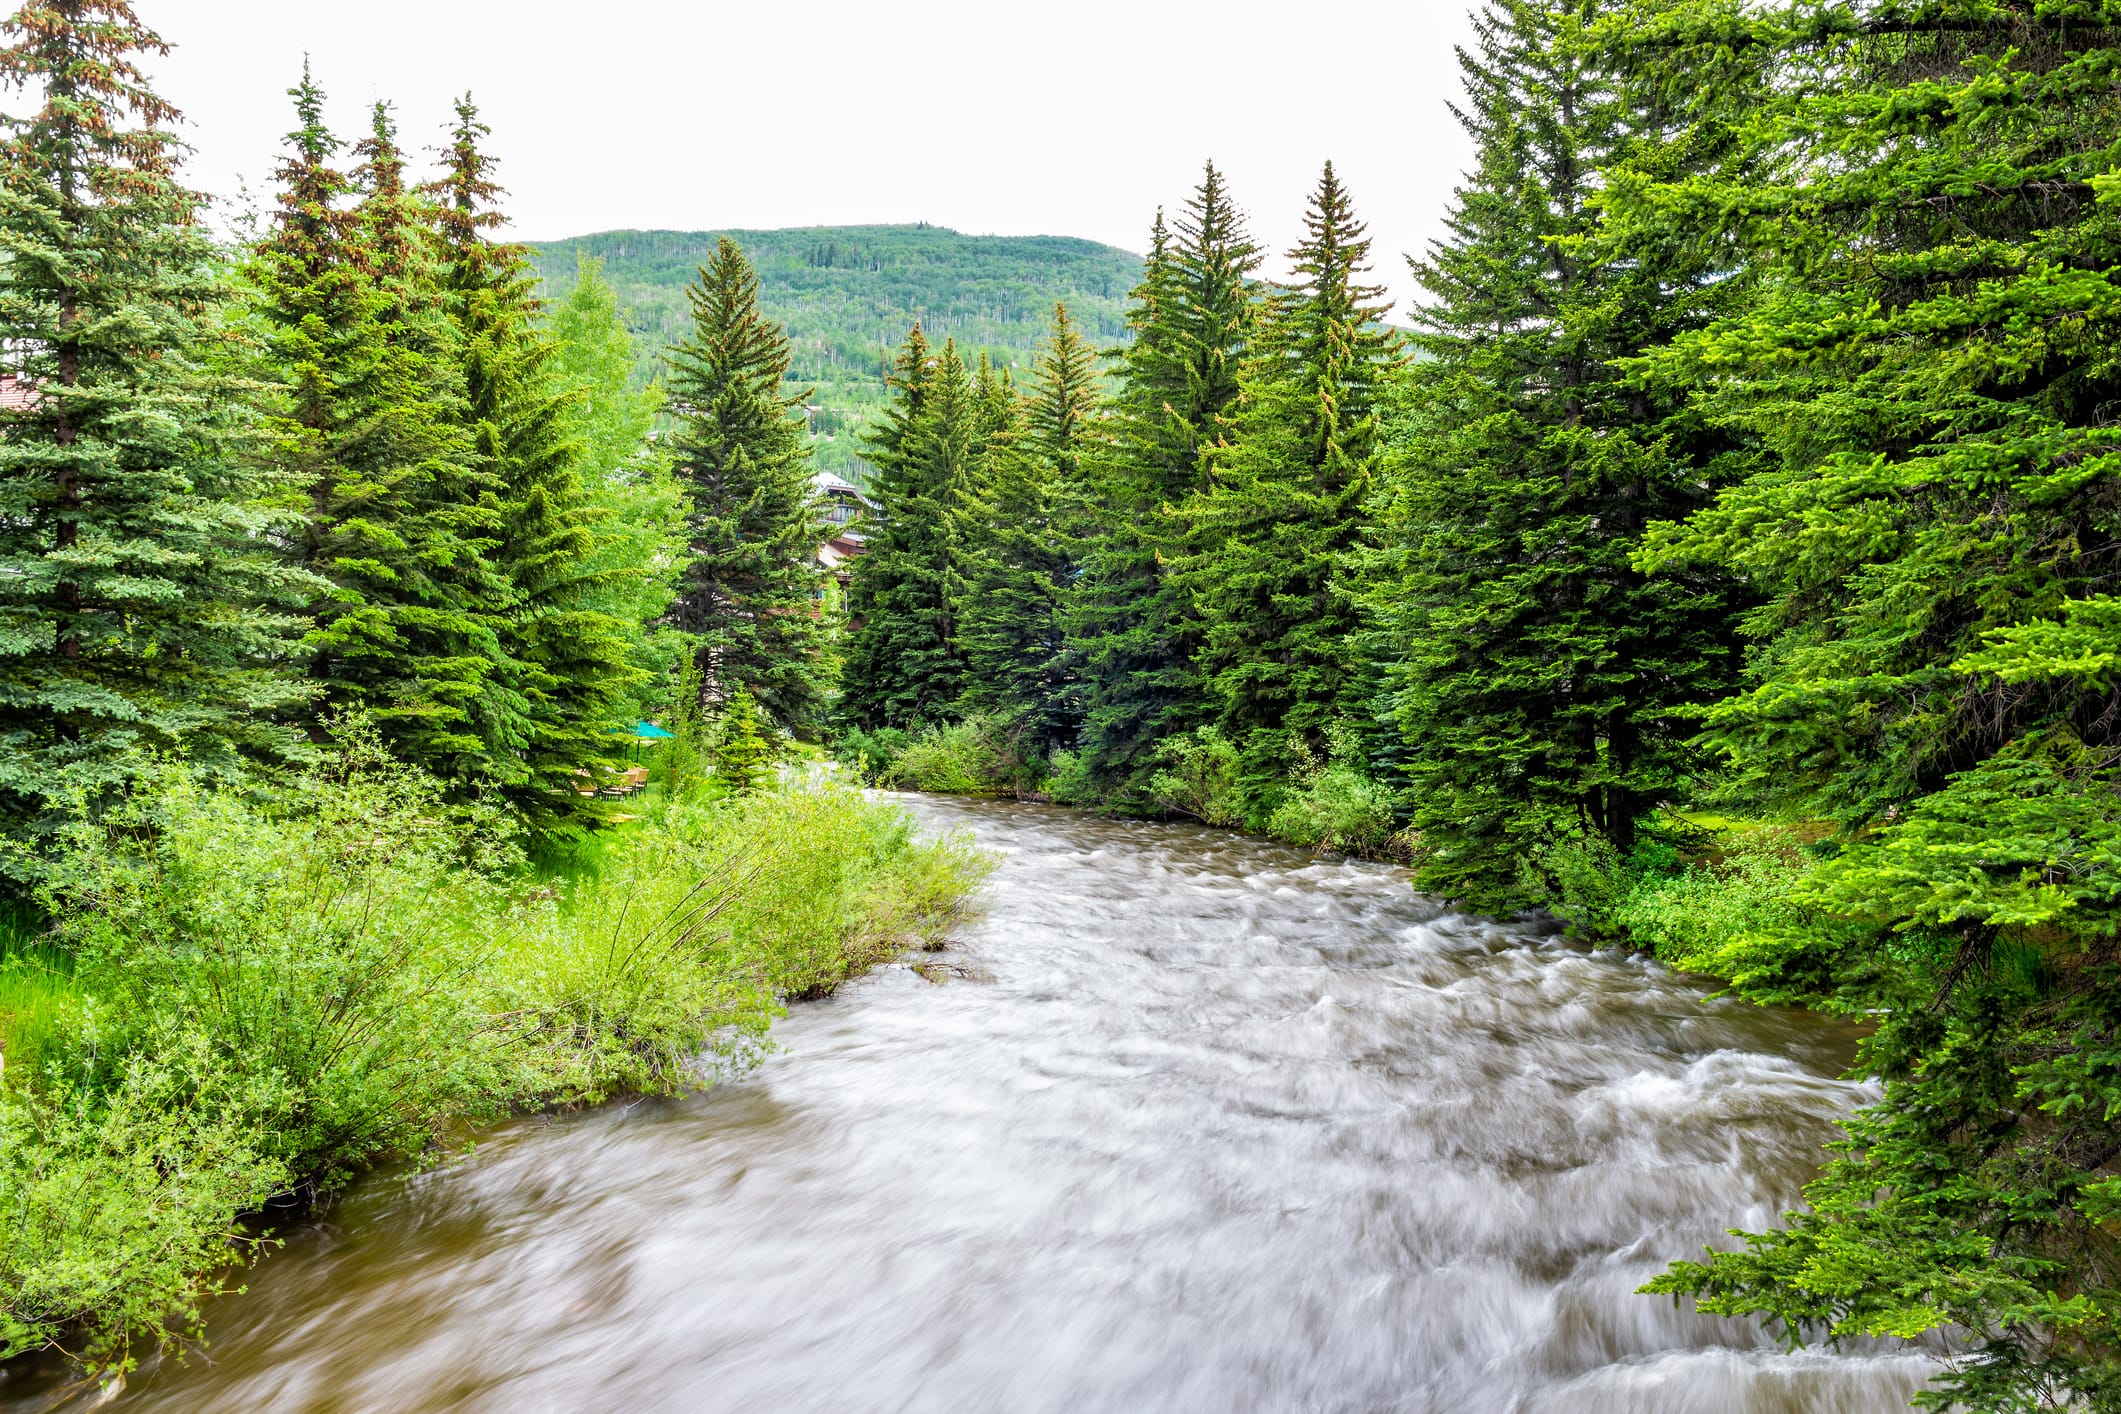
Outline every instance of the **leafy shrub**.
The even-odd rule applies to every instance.
[[[1059,751],[1052,755],[1043,785],[1043,794],[1053,803],[1067,806],[1088,807],[1100,804],[1103,793],[1091,773],[1087,758],[1075,752]]]
[[[1372,778],[1362,766],[1361,742],[1352,729],[1342,724],[1333,732],[1331,760],[1321,764],[1302,738],[1291,737],[1290,748],[1293,758],[1292,785],[1281,794],[1266,820],[1266,834],[1301,847],[1381,858],[1404,858],[1408,852],[1397,826],[1397,803],[1392,789]]]
[[[871,782],[886,787],[942,794],[990,795],[1034,793],[1043,774],[1042,765],[1022,751],[1019,741],[1000,723],[990,717],[973,717],[958,723],[933,727],[912,736],[880,732],[867,737],[848,737],[841,750],[891,749],[890,757],[868,767]]]
[[[197,1329],[204,1274],[225,1270],[254,1246],[237,1231],[235,1217],[290,1186],[292,1174],[257,1142],[273,1117],[285,1114],[289,1097],[268,1082],[234,1080],[202,1036],[178,1032],[155,1051],[132,1054],[112,1087],[95,1095],[67,1085],[46,1096],[0,1090],[0,1360],[51,1345],[70,1332],[80,1337],[78,1352],[92,1366],[124,1369],[135,1333],[165,1328]]]
[[[1267,833],[1298,846],[1381,858],[1402,857],[1405,851],[1398,837],[1393,792],[1352,765],[1338,762],[1316,771],[1300,788],[1286,796],[1271,817]]]
[[[1178,737],[1160,745],[1158,756],[1160,767],[1149,783],[1150,797],[1159,808],[1191,817],[1207,825],[1229,828],[1240,824],[1241,814],[1236,790],[1239,756],[1236,745],[1212,726],[1203,726],[1191,735]]]
[[[834,747],[834,756],[868,785],[888,786],[897,762],[911,738],[907,732],[894,728],[880,728],[873,732],[849,730],[840,733]]]

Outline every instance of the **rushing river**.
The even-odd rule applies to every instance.
[[[1657,967],[1435,910],[1389,868],[1321,860],[1223,833],[1107,822],[1040,807],[918,801],[913,808],[1006,854],[987,916],[930,978],[895,967],[794,1012],[777,1032],[783,1050],[746,1078],[697,1097],[512,1124],[451,1169],[373,1179],[210,1309],[210,1356],[137,1376],[118,1406],[137,1411],[388,1411],[963,1411],[967,1414],[1309,1411],[1698,1411],[1702,1414],[1899,1410],[1928,1370],[1910,1354],[1788,1355],[1760,1331],[1632,1293],[1646,1278],[1732,1227],[1768,1223],[1794,1199],[1837,1115],[1864,1095],[1834,1077],[1851,1054],[1852,1036],[1819,1018],[1720,1002]]]

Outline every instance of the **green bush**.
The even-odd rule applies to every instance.
[[[1241,824],[1241,812],[1236,790],[1239,754],[1234,743],[1212,726],[1205,726],[1188,736],[1182,736],[1161,744],[1158,756],[1160,768],[1149,781],[1150,796],[1159,809],[1188,816],[1208,825],[1228,828]]]
[[[1335,763],[1319,770],[1283,799],[1270,818],[1268,833],[1283,841],[1304,847],[1382,858],[1403,857],[1405,852],[1399,838],[1393,792],[1351,764]]]
[[[93,1367],[124,1369],[136,1335],[170,1328],[197,1331],[202,1297],[217,1288],[204,1278],[227,1271],[257,1246],[236,1229],[234,1218],[291,1186],[294,1175],[263,1151],[258,1139],[288,1108],[290,1097],[269,1083],[235,1080],[203,1036],[165,1032],[161,1048],[128,1056],[115,1084],[96,1094],[65,1084],[46,1096],[0,1090],[0,1360],[74,1336],[73,1353]]]
[[[1361,741],[1352,728],[1343,724],[1332,733],[1330,760],[1322,764],[1301,738],[1291,738],[1292,780],[1268,814],[1264,831],[1275,838],[1301,847],[1381,858],[1405,858],[1408,852],[1397,823],[1397,801],[1392,789],[1372,778],[1363,767]]]
[[[844,731],[837,737],[833,749],[834,758],[853,771],[865,783],[876,786],[888,786],[897,761],[911,739],[909,732],[894,728],[880,728],[870,733],[856,729]]]
[[[913,735],[888,729],[872,733],[848,733],[837,747],[841,761],[855,764],[869,783],[888,788],[963,795],[1036,794],[1044,776],[1044,763],[1025,753],[1016,737],[994,718],[972,717],[962,722],[933,727]]]
[[[509,905],[499,871],[512,857],[486,817],[445,810],[433,785],[356,741],[330,777],[312,781],[307,812],[296,822],[276,817],[234,792],[209,790],[181,768],[152,777],[153,791],[98,824],[75,828],[47,877],[47,902],[82,985],[108,1014],[100,1048],[106,1070],[152,1048],[159,1028],[170,1021],[200,1038],[233,1076],[283,1084],[291,1094],[288,1112],[261,1142],[274,1159],[326,1192],[375,1159],[420,1148],[439,1124],[508,1103],[507,1056],[487,1038],[479,979],[507,937]]]

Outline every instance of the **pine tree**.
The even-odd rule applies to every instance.
[[[1256,314],[1248,282],[1260,259],[1218,171],[1210,162],[1171,239],[1159,214],[1142,282],[1134,292],[1129,317],[1133,340],[1119,356],[1110,430],[1091,471],[1095,549],[1086,554],[1070,609],[1070,633],[1084,681],[1083,751],[1092,773],[1120,804],[1140,803],[1160,742],[1197,725],[1210,711],[1193,666],[1199,633],[1189,597],[1168,572],[1184,553],[1186,524],[1169,513],[1206,487],[1205,452],[1223,439]]]
[[[1275,295],[1262,321],[1227,438],[1208,453],[1212,484],[1183,508],[1194,550],[1177,581],[1190,594],[1204,631],[1197,664],[1214,702],[1218,726],[1240,748],[1239,797],[1248,819],[1263,825],[1300,750],[1326,755],[1328,728],[1364,714],[1359,607],[1343,576],[1360,536],[1380,453],[1380,406],[1396,355],[1392,339],[1382,328],[1381,290],[1360,283],[1370,245],[1329,162],[1306,212],[1306,238],[1289,254],[1299,281]]]
[[[281,484],[254,459],[233,454],[241,399],[216,353],[214,324],[227,293],[193,196],[176,181],[178,114],[148,87],[138,57],[168,53],[122,0],[34,0],[5,21],[0,78],[41,98],[37,112],[14,120],[0,153],[0,339],[17,399],[0,411],[0,826],[17,839],[42,834],[82,804],[94,809],[127,785],[140,751],[183,751],[211,772],[230,772],[299,755],[304,745],[284,721],[304,696],[292,667],[298,608],[311,586],[271,549],[287,518],[268,509]],[[34,866],[23,856],[5,866],[15,874]]]
[[[598,814],[574,789],[575,772],[606,755],[638,674],[629,659],[631,630],[599,605],[606,518],[592,502],[580,475],[581,451],[572,438],[574,390],[562,385],[553,366],[554,347],[541,327],[535,273],[522,246],[490,240],[487,233],[502,224],[491,160],[479,145],[489,132],[468,95],[459,101],[441,179],[433,185],[444,252],[447,308],[462,340],[468,415],[475,458],[498,486],[501,516],[491,560],[512,588],[503,643],[510,670],[480,703],[496,784],[537,832],[564,833]]]
[[[581,258],[573,284],[551,313],[550,334],[555,346],[553,373],[558,384],[574,391],[572,438],[580,449],[584,486],[600,526],[602,547],[590,567],[597,586],[588,601],[627,630],[629,660],[641,676],[628,712],[635,717],[651,715],[669,702],[675,661],[686,651],[680,631],[664,625],[676,596],[677,579],[689,557],[686,496],[673,471],[670,451],[652,436],[666,398],[660,385],[633,388],[634,342],[621,313],[617,295],[595,258]]]
[[[2114,408],[2121,403],[2121,217],[2112,204],[2120,145],[2110,95],[2120,5],[1994,0],[1809,5],[1758,11],[1691,0],[1616,29],[1614,47],[1709,109],[1613,173],[1613,222],[1638,240],[1745,254],[1760,274],[1758,303],[1652,357],[1651,372],[1695,385],[1701,415],[1761,441],[1773,456],[1703,511],[1647,536],[1645,565],[1732,568],[1759,587],[1745,688],[1706,716],[1707,741],[1726,755],[1735,787],[1763,813],[1837,826],[1795,902],[1818,926],[1748,940],[1744,986],[1763,998],[1839,1005],[1876,1026],[1857,1067],[1886,1084],[1788,1224],[1658,1284],[1720,1314],[1766,1313],[1802,1337],[1945,1332],[1958,1355],[1930,1397],[1939,1407],[2113,1409],[2121,1399],[2121,1276],[2109,1237],[2121,1195],[2115,938],[2121,935],[2121,712]],[[1701,171],[1678,160],[1698,130],[1716,122],[1734,134],[1727,157]]]
[[[768,782],[773,753],[756,701],[747,689],[739,687],[732,694],[717,725],[713,757],[715,783],[731,795],[748,795],[757,793]]]
[[[842,677],[841,721],[864,730],[915,728],[953,720],[963,693],[964,665],[957,618],[968,583],[971,501],[983,449],[979,405],[953,341],[934,357],[917,325],[898,356],[892,381],[895,404],[865,450],[876,469],[868,491],[877,512],[868,524],[868,544],[853,568],[848,600],[851,625]]]
[[[963,707],[998,717],[1035,758],[1044,759],[1074,743],[1081,721],[1079,682],[1064,630],[1067,596],[1077,574],[1076,555],[1084,509],[1084,463],[1098,402],[1096,356],[1070,320],[1065,305],[1056,304],[1053,331],[1039,355],[1032,397],[1019,408],[1013,395],[991,417],[981,514],[989,527],[977,554],[960,627],[968,671]]]
[[[489,743],[475,730],[473,708],[502,664],[500,619],[488,606],[508,592],[484,557],[497,527],[497,499],[472,462],[452,333],[443,318],[423,230],[405,201],[400,160],[386,110],[378,109],[374,134],[363,146],[363,203],[349,208],[353,184],[330,164],[339,146],[322,124],[323,97],[306,72],[291,95],[299,122],[279,169],[280,211],[247,270],[261,355],[260,380],[274,390],[268,423],[273,459],[301,483],[305,521],[298,541],[301,563],[322,582],[308,638],[309,672],[322,707],[363,709],[398,756],[444,779],[477,780],[488,774]]]
[[[694,639],[710,701],[725,702],[743,687],[784,727],[800,733],[816,727],[827,691],[819,548],[828,537],[798,411],[808,395],[783,391],[791,356],[785,331],[758,311],[756,273],[739,247],[725,236],[689,293],[693,334],[671,351],[676,470],[691,496],[690,555],[672,620]]]
[[[1663,344],[1741,294],[1745,283],[1660,244],[1617,245],[1601,230],[1593,174],[1660,130],[1661,114],[1584,42],[1583,5],[1497,0],[1478,16],[1474,49],[1460,52],[1469,98],[1456,112],[1476,142],[1480,165],[1458,197],[1446,236],[1414,270],[1430,301],[1417,312],[1420,351],[1382,517],[1391,572],[1381,581],[1378,626],[1397,756],[1422,842],[1422,886],[1494,911],[1539,904],[1567,907],[1560,878],[1576,859],[1629,853],[1644,814],[1684,793],[1704,764],[1676,710],[1713,699],[1734,680],[1728,577],[1714,572],[1651,579],[1631,565],[1649,521],[1694,510],[1730,448],[1701,429],[1679,392],[1644,387],[1622,361]]]

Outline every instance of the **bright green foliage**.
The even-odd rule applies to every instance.
[[[632,659],[638,629],[615,617],[607,594],[606,515],[584,484],[572,410],[577,392],[561,381],[552,342],[541,327],[535,276],[523,247],[489,240],[486,234],[501,223],[490,157],[479,146],[488,131],[468,96],[459,101],[441,178],[433,185],[444,252],[447,308],[460,336],[474,457],[499,492],[500,516],[492,560],[512,590],[503,639],[508,673],[480,703],[491,778],[536,832],[565,834],[596,817],[596,807],[574,790],[575,772],[604,755],[638,677]]]
[[[917,325],[899,355],[894,381],[897,400],[869,452],[877,470],[868,491],[877,515],[865,524],[867,550],[854,564],[847,602],[852,623],[843,670],[840,720],[863,729],[919,727],[953,720],[965,686],[963,648],[958,636],[958,615],[969,579],[979,481],[985,470],[985,433],[981,404],[953,343],[934,356]]]
[[[1675,710],[1720,696],[1736,675],[1728,597],[1715,567],[1652,579],[1630,563],[1648,522],[1696,508],[1726,446],[1686,408],[1685,390],[1631,382],[1623,361],[1702,322],[1705,303],[1734,301],[1743,281],[1707,282],[1714,269],[1668,241],[1611,239],[1593,203],[1597,173],[1663,132],[1659,103],[1600,57],[1584,36],[1584,5],[1499,0],[1479,17],[1476,47],[1461,55],[1470,97],[1460,115],[1478,145],[1479,167],[1458,197],[1447,235],[1415,269],[1430,299],[1419,312],[1419,351],[1383,507],[1375,609],[1396,757],[1420,840],[1422,886],[1489,910],[1562,902],[1564,863],[1582,850],[1627,855],[1644,815],[1683,793],[1701,763]]]
[[[0,343],[26,402],[0,409],[0,829],[15,839],[44,836],[77,807],[103,805],[133,777],[139,751],[182,750],[220,772],[299,755],[302,739],[280,720],[303,700],[301,684],[286,668],[310,583],[270,550],[287,519],[267,508],[281,483],[256,461],[234,454],[243,401],[215,345],[212,325],[225,291],[192,194],[176,180],[178,114],[147,88],[137,57],[167,52],[121,0],[39,0],[5,21],[0,78],[41,100],[0,145]],[[31,867],[12,855],[8,873]]]
[[[785,332],[758,312],[756,275],[739,247],[725,238],[689,293],[694,319],[691,337],[670,351],[675,470],[691,497],[689,556],[671,621],[687,634],[701,663],[707,699],[724,704],[747,688],[775,721],[792,731],[816,727],[827,690],[818,549],[829,536],[814,485],[799,412],[804,396],[782,391],[791,355]]]
[[[756,793],[769,782],[774,754],[773,746],[762,726],[757,704],[747,689],[739,688],[730,699],[717,726],[713,752],[714,781],[728,794],[745,795]]]
[[[1067,594],[1075,578],[1078,535],[1084,513],[1084,463],[1097,411],[1096,358],[1070,320],[1065,306],[1056,305],[1053,330],[1037,361],[1032,394],[1019,408],[1004,379],[990,380],[987,486],[980,513],[986,524],[967,592],[960,631],[968,669],[964,699],[966,711],[998,717],[1033,757],[1043,758],[1073,742],[1080,723],[1079,688],[1064,629]]]
[[[1150,799],[1159,810],[1187,816],[1214,827],[1235,827],[1243,822],[1238,796],[1239,753],[1236,745],[1212,725],[1203,726],[1186,735],[1168,739],[1158,748],[1158,769],[1148,782]]]
[[[660,387],[631,387],[632,339],[620,315],[616,295],[593,261],[585,259],[566,295],[550,312],[549,334],[555,347],[551,370],[558,385],[574,390],[572,438],[580,451],[580,470],[592,512],[600,526],[600,548],[589,565],[594,581],[584,598],[628,632],[629,661],[640,677],[627,713],[638,719],[660,708],[667,696],[673,660],[683,651],[677,631],[654,627],[670,612],[678,574],[687,557],[686,497],[672,470],[670,455],[650,439],[664,401]]]
[[[347,206],[353,185],[330,165],[338,145],[322,124],[323,97],[306,74],[292,93],[299,121],[279,170],[280,212],[246,270],[259,357],[255,375],[270,391],[266,427],[271,457],[299,484],[304,520],[297,543],[300,561],[325,587],[313,604],[308,667],[322,708],[364,710],[403,759],[444,777],[476,780],[487,773],[491,745],[478,729],[479,703],[505,668],[502,640],[509,586],[486,559],[500,520],[495,486],[472,458],[453,332],[442,315],[426,230],[404,188],[400,156],[386,111],[379,106],[363,169],[361,206]]]
[[[1380,327],[1379,289],[1360,284],[1370,245],[1329,162],[1306,212],[1306,237],[1290,254],[1299,281],[1273,297],[1250,355],[1226,440],[1207,454],[1212,484],[1183,508],[1191,548],[1179,579],[1205,632],[1196,662],[1223,732],[1240,750],[1239,794],[1248,821],[1265,824],[1286,781],[1297,743],[1323,755],[1328,728],[1365,710],[1359,608],[1342,574],[1358,541],[1380,454],[1380,403],[1396,356],[1392,337]]]
[[[1082,661],[1085,720],[1082,751],[1088,768],[1118,799],[1140,801],[1161,738],[1195,727],[1209,712],[1192,662],[1200,637],[1190,597],[1169,572],[1185,545],[1186,526],[1169,512],[1207,487],[1204,453],[1224,438],[1257,313],[1248,281],[1261,260],[1219,172],[1210,163],[1170,239],[1159,215],[1141,285],[1135,290],[1128,320],[1134,337],[1118,359],[1108,435],[1087,477],[1096,543],[1086,551],[1070,617],[1070,632]]]
[[[1695,383],[1706,415],[1763,440],[1778,460],[1684,522],[1651,533],[1644,564],[1730,566],[1759,586],[1748,687],[1709,713],[1707,740],[1727,756],[1735,782],[1768,808],[1843,825],[1799,899],[1846,922],[1797,960],[1845,1005],[1886,1009],[1863,1063],[1887,1081],[1886,1100],[1851,1124],[1852,1145],[1810,1190],[1811,1211],[1736,1253],[1679,1268],[1658,1289],[1693,1293],[1714,1311],[1772,1313],[1798,1333],[1956,1329],[1971,1352],[1942,1387],[1974,1409],[2121,1408],[2121,1280],[2112,1245],[2121,1100],[2115,938],[2121,935],[2121,823],[2109,590],[2121,545],[2112,410],[2121,396],[2121,215],[2109,197],[2121,147],[2111,96],[2121,7],[2100,3],[1809,3],[1763,11],[1698,0],[1614,37],[1723,108],[1739,140],[1729,160],[1689,178],[1658,152],[1614,177],[1614,219],[1639,238],[1746,250],[1763,276],[1757,306],[1654,357],[1656,374]]]

